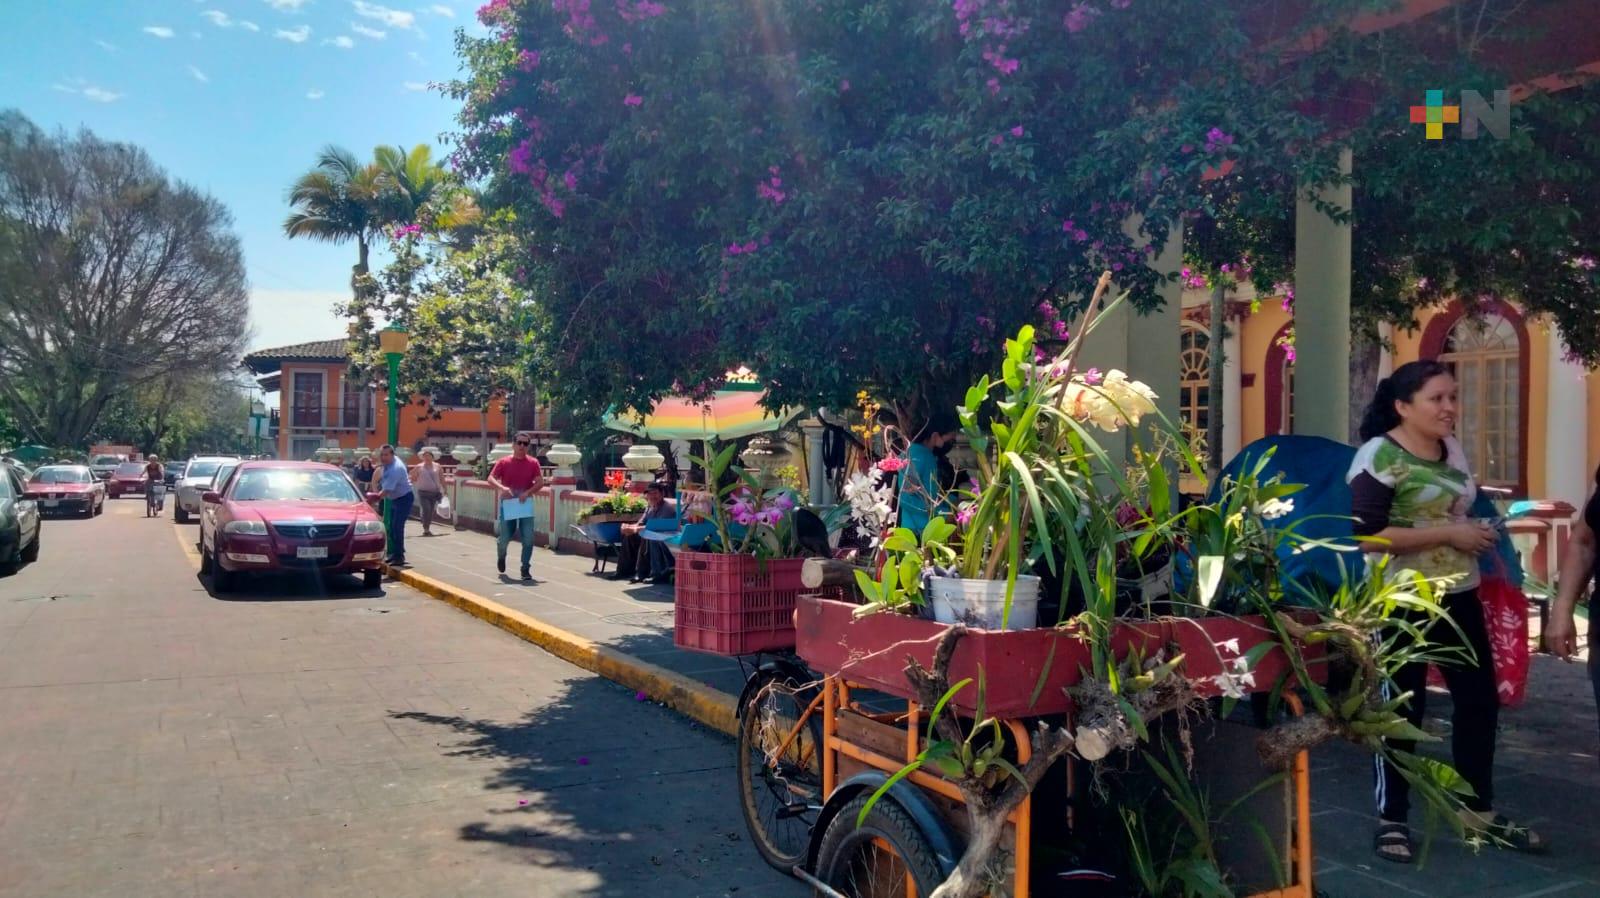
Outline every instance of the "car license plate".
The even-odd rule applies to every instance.
[[[328,556],[328,551],[326,547],[298,547],[296,555],[301,559],[324,559]]]
[[[49,508],[58,507],[59,499],[45,499],[43,502],[43,506]]]

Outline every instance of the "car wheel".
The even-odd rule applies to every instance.
[[[187,523],[189,519],[189,515],[181,506],[175,505],[175,521],[180,524]]]
[[[211,574],[214,592],[219,594],[229,592],[235,588],[237,581],[237,575],[233,572],[227,571],[217,560],[213,559],[211,569]]]
[[[200,547],[200,573],[204,575],[211,574],[214,569],[214,563],[212,560],[211,555],[207,552],[202,544]]]
[[[103,513],[104,509],[104,501],[103,499],[94,505],[94,515],[97,516]]]
[[[32,563],[37,561],[40,556],[42,537],[42,524],[36,524],[36,529],[33,542],[19,553],[20,561],[24,563]],[[19,542],[20,540],[20,528],[19,526]]]
[[[365,570],[362,575],[362,583],[364,588],[369,589],[376,589],[380,587],[382,583],[383,573],[381,570]]]

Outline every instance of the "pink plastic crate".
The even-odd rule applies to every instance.
[[[804,587],[799,577],[804,559],[771,559],[764,562],[746,555],[681,552],[676,559],[674,643],[677,647],[727,656],[792,649],[795,641],[793,615],[800,594],[815,592]]]

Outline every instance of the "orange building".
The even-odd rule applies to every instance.
[[[387,390],[362,384],[348,376],[347,340],[334,339],[259,350],[245,355],[244,364],[256,377],[263,390],[278,393],[278,403],[269,432],[280,459],[309,459],[317,449],[328,447],[377,449],[388,440]],[[472,444],[487,454],[487,443],[506,442],[515,425],[507,420],[508,402],[498,398],[492,401],[487,413],[477,406],[438,404],[430,411],[423,397],[414,397],[399,409],[399,446],[415,450],[428,444],[446,449],[459,444]],[[434,397],[447,403],[449,397]]]

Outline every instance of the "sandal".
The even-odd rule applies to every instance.
[[[1394,863],[1409,864],[1413,862],[1413,848],[1411,834],[1408,826],[1403,823],[1381,822],[1374,838],[1374,850],[1379,857]]]
[[[1528,854],[1545,854],[1549,849],[1549,844],[1544,838],[1527,826],[1515,824],[1503,815],[1495,814],[1492,819],[1485,821],[1481,817],[1465,820],[1469,842],[1484,842]]]

